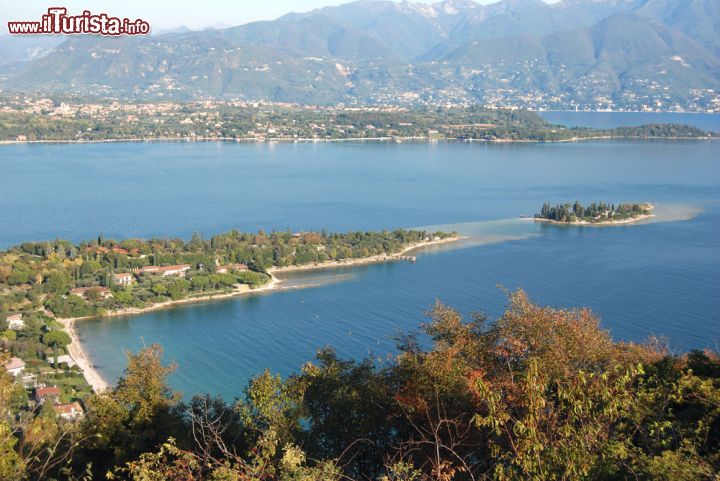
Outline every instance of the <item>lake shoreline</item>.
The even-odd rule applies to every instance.
[[[550,224],[568,226],[582,226],[597,227],[623,225],[632,224],[656,217],[656,214],[648,213],[625,219],[617,220],[606,220],[598,222],[592,222],[584,220],[569,221],[567,222],[539,217],[521,217],[524,219]],[[651,212],[655,207],[655,205],[647,203],[649,204],[645,204],[646,211]]]
[[[67,347],[69,354],[81,370],[86,382],[91,386],[92,390],[96,393],[100,393],[108,389],[110,385],[104,377],[99,372],[92,363],[83,347],[75,326],[76,319],[71,318],[67,319],[56,318],[56,320],[62,324],[65,331],[71,337],[71,342]]]
[[[380,137],[328,139],[302,138],[267,138],[263,139],[251,138],[229,138],[207,137],[183,138],[137,138],[115,139],[81,140],[32,140],[28,141],[6,140],[0,140],[0,145],[49,144],[92,144],[115,143],[182,143],[215,142],[244,144],[301,143],[328,143],[361,142],[397,143],[408,142],[431,143],[435,142],[470,143],[478,142],[503,144],[512,143],[522,143],[545,144],[589,141],[596,140],[619,140],[652,141],[662,140],[675,141],[705,141],[720,140],[718,136],[692,137],[630,136],[599,136],[577,137],[555,140],[516,139],[474,139],[413,137]]]
[[[636,110],[599,110],[585,109],[581,110],[567,109],[528,109],[533,112],[540,114],[544,112],[582,113],[603,114],[607,113],[612,114],[634,113],[635,114],[684,114],[717,115],[719,112],[694,111],[690,110],[670,111],[658,111]]]
[[[230,292],[213,294],[163,302],[142,308],[130,308],[114,310],[99,316],[90,316],[71,318],[56,318],[64,327],[65,331],[70,335],[71,343],[68,347],[69,353],[81,369],[86,381],[97,394],[105,390],[111,386],[104,377],[100,374],[92,363],[83,346],[76,329],[76,322],[104,318],[140,315],[146,313],[180,306],[229,298],[252,293],[259,293],[273,290],[277,290],[281,281],[271,275],[271,279],[269,283],[255,289],[251,289],[247,285],[243,285]]]
[[[631,224],[656,217],[654,214],[646,214],[648,215],[643,215],[629,219],[625,219],[616,221],[612,221],[592,222],[584,221],[564,222],[550,219],[534,218],[526,218],[526,219],[550,224],[568,226],[575,226],[602,227]]]
[[[348,259],[337,261],[328,261],[320,263],[279,267],[272,267],[267,270],[269,274],[314,270],[329,269],[341,267],[349,267],[402,260],[402,257],[414,250],[458,241],[466,237],[458,236],[455,236],[447,238],[416,243],[410,245],[398,252],[393,254],[385,254],[366,257],[355,259]]]
[[[282,280],[275,277],[274,273],[328,269],[401,261],[405,255],[417,249],[445,244],[458,241],[464,237],[455,236],[442,239],[414,243],[407,246],[397,253],[379,255],[355,259],[328,262],[299,266],[272,267],[267,270],[271,280],[266,284],[256,288],[251,288],[246,285],[241,285],[229,292],[211,294],[188,298],[168,301],[141,308],[130,308],[113,310],[101,315],[70,318],[56,318],[64,327],[71,339],[68,352],[81,369],[87,382],[97,394],[111,387],[107,380],[102,376],[94,365],[83,347],[76,328],[76,322],[81,321],[112,317],[133,316],[164,309],[185,305],[232,298],[237,296],[275,291],[283,289]]]

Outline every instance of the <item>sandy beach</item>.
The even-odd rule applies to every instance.
[[[367,257],[356,259],[346,259],[338,261],[329,261],[311,264],[296,266],[274,267],[267,270],[271,274],[278,273],[300,271],[362,265],[395,261],[402,260],[402,257],[406,256],[414,250],[426,247],[435,246],[458,241],[461,237],[457,237],[450,237],[442,239],[415,243],[408,246],[399,252],[392,254],[386,254]]]
[[[81,344],[75,328],[75,319],[56,319],[64,325],[65,330],[69,335],[71,339],[71,343],[68,347],[68,351],[70,355],[82,370],[85,379],[95,392],[99,393],[110,387],[106,380],[97,371],[87,356]]]
[[[178,306],[265,292],[282,289],[282,281],[273,274],[281,272],[334,268],[396,261],[400,260],[413,250],[458,241],[462,237],[450,237],[448,238],[421,242],[412,244],[397,253],[380,255],[357,259],[339,260],[300,266],[274,267],[267,270],[271,278],[270,282],[260,287],[253,289],[246,285],[240,285],[234,291],[206,295],[154,304],[144,308],[132,308],[120,309],[108,312],[101,317],[112,317],[134,315]],[[72,341],[68,348],[69,353],[82,370],[86,380],[95,392],[101,392],[111,387],[94,366],[83,347],[75,328],[75,323],[84,320],[97,318],[98,316],[58,319],[70,336]]]
[[[624,225],[636,223],[650,218],[654,218],[655,214],[645,214],[633,218],[615,221],[591,222],[585,221],[565,222],[548,219],[536,218],[524,218],[526,219],[545,223],[568,226],[599,226],[597,227],[606,226]]]

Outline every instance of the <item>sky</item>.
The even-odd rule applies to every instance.
[[[238,25],[259,20],[271,20],[290,12],[303,12],[326,6],[347,3],[351,0],[229,0],[202,0],[190,1],[168,0],[127,0],[117,1],[81,0],[55,0],[50,2],[34,0],[0,0],[0,19],[3,34],[7,32],[7,21],[38,20],[49,7],[66,7],[70,14],[80,14],[84,10],[89,10],[93,13],[106,13],[111,16],[134,19],[141,18],[149,22],[153,31],[177,27],[183,25],[195,29],[217,24]],[[498,0],[475,0],[479,3],[492,3]],[[414,0],[424,3],[434,3],[434,0]]]

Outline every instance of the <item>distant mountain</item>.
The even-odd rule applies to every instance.
[[[79,37],[71,38],[56,48],[53,54],[31,63],[7,82],[7,87],[17,90],[65,91],[77,93],[90,93],[105,96],[122,96],[142,98],[190,98],[196,96],[217,96],[228,95],[252,98],[279,98],[298,102],[307,99],[337,98],[337,90],[342,88],[342,76],[333,63],[307,61],[265,47],[255,46],[237,46],[223,39],[221,33],[215,30],[146,38],[131,37],[113,38]],[[309,82],[309,74],[318,79]]]
[[[425,61],[439,58],[464,45],[477,40],[518,36],[542,36],[556,32],[592,26],[599,21],[617,13],[631,10],[637,5],[635,0],[600,1],[570,0],[549,5],[541,0],[504,0],[483,7],[483,14],[473,18],[454,31],[452,36],[445,41],[440,43],[423,56]]]
[[[657,20],[669,27],[679,30],[714,52],[715,56],[720,56],[720,1],[716,0],[648,0],[636,9],[634,13]]]
[[[185,25],[180,25],[182,26],[175,27],[173,28],[163,29],[156,31],[153,30],[151,33],[153,35],[163,35],[171,33],[186,33],[192,31],[192,29]]]
[[[22,62],[29,61],[44,57],[56,46],[63,42],[66,38],[65,37],[50,35],[28,36],[15,36],[9,35],[0,35],[0,65],[5,65],[17,62]]]
[[[570,91],[575,98],[589,102],[592,98],[603,97],[617,102],[625,96],[649,95],[660,87],[669,96],[680,96],[689,90],[720,87],[720,59],[684,34],[653,21],[625,13],[621,13],[608,18],[589,28],[564,31],[540,37],[522,36],[479,40],[464,45],[437,60],[480,70],[474,85],[480,89],[497,87],[497,76],[490,76],[486,73],[502,64],[506,86],[526,90],[540,91],[550,95]]]
[[[329,57],[359,61],[381,58],[400,60],[401,56],[384,42],[334,18],[321,15],[313,15],[292,21],[258,22],[239,27],[222,30],[222,38],[235,45],[255,46],[273,49],[280,53],[300,57]]]
[[[430,5],[421,3],[363,0],[354,3],[286,15],[274,21],[252,23],[232,28],[174,32],[145,38],[71,37],[48,54],[10,72],[2,87],[16,90],[67,91],[83,94],[114,95],[142,98],[184,98],[221,97],[314,103],[482,103],[552,108],[626,106],[635,108],[656,107],[706,108],[720,89],[720,3],[716,0],[566,0],[551,5],[538,0],[505,0],[485,6],[468,0],[448,0]]]
[[[290,14],[280,18],[281,26],[316,19],[316,21],[332,20],[341,24],[352,30],[370,38],[382,45],[386,51],[385,56],[409,61],[424,54],[437,44],[446,40],[467,23],[477,21],[484,16],[485,7],[472,1],[464,0],[448,0],[431,5],[421,3],[363,0],[335,7],[327,7],[302,14]]]

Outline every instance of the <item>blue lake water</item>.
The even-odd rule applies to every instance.
[[[611,112],[557,111],[538,112],[542,117],[552,123],[573,127],[578,126],[606,129],[624,126],[638,126],[653,123],[670,123],[691,125],[707,131],[720,132],[720,113],[684,113],[662,112]]]
[[[417,263],[397,263],[303,274],[288,280],[288,284],[312,284],[316,286],[213,302],[128,317],[81,322],[78,331],[90,356],[107,378],[117,378],[124,366],[123,350],[159,341],[180,369],[171,378],[172,385],[186,393],[211,392],[230,398],[241,393],[249,377],[267,368],[285,374],[295,371],[321,347],[332,344],[341,355],[384,357],[393,352],[392,334],[415,328],[436,298],[466,313],[480,310],[493,317],[501,313],[506,300],[502,288],[523,288],[542,305],[592,307],[615,338],[640,341],[652,334],[667,336],[676,351],[713,346],[720,338],[720,142],[593,142],[589,143],[507,145],[465,144],[255,144],[209,143],[4,146],[0,151],[0,244],[5,247],[25,240],[61,237],[78,240],[104,233],[106,238],[134,236],[183,236],[198,230],[208,235],[230,229],[371,229],[448,225],[471,237],[462,245],[420,253]],[[543,225],[517,218],[535,212],[543,202],[575,201],[650,201],[674,219],[688,219],[609,228],[572,228]]]

